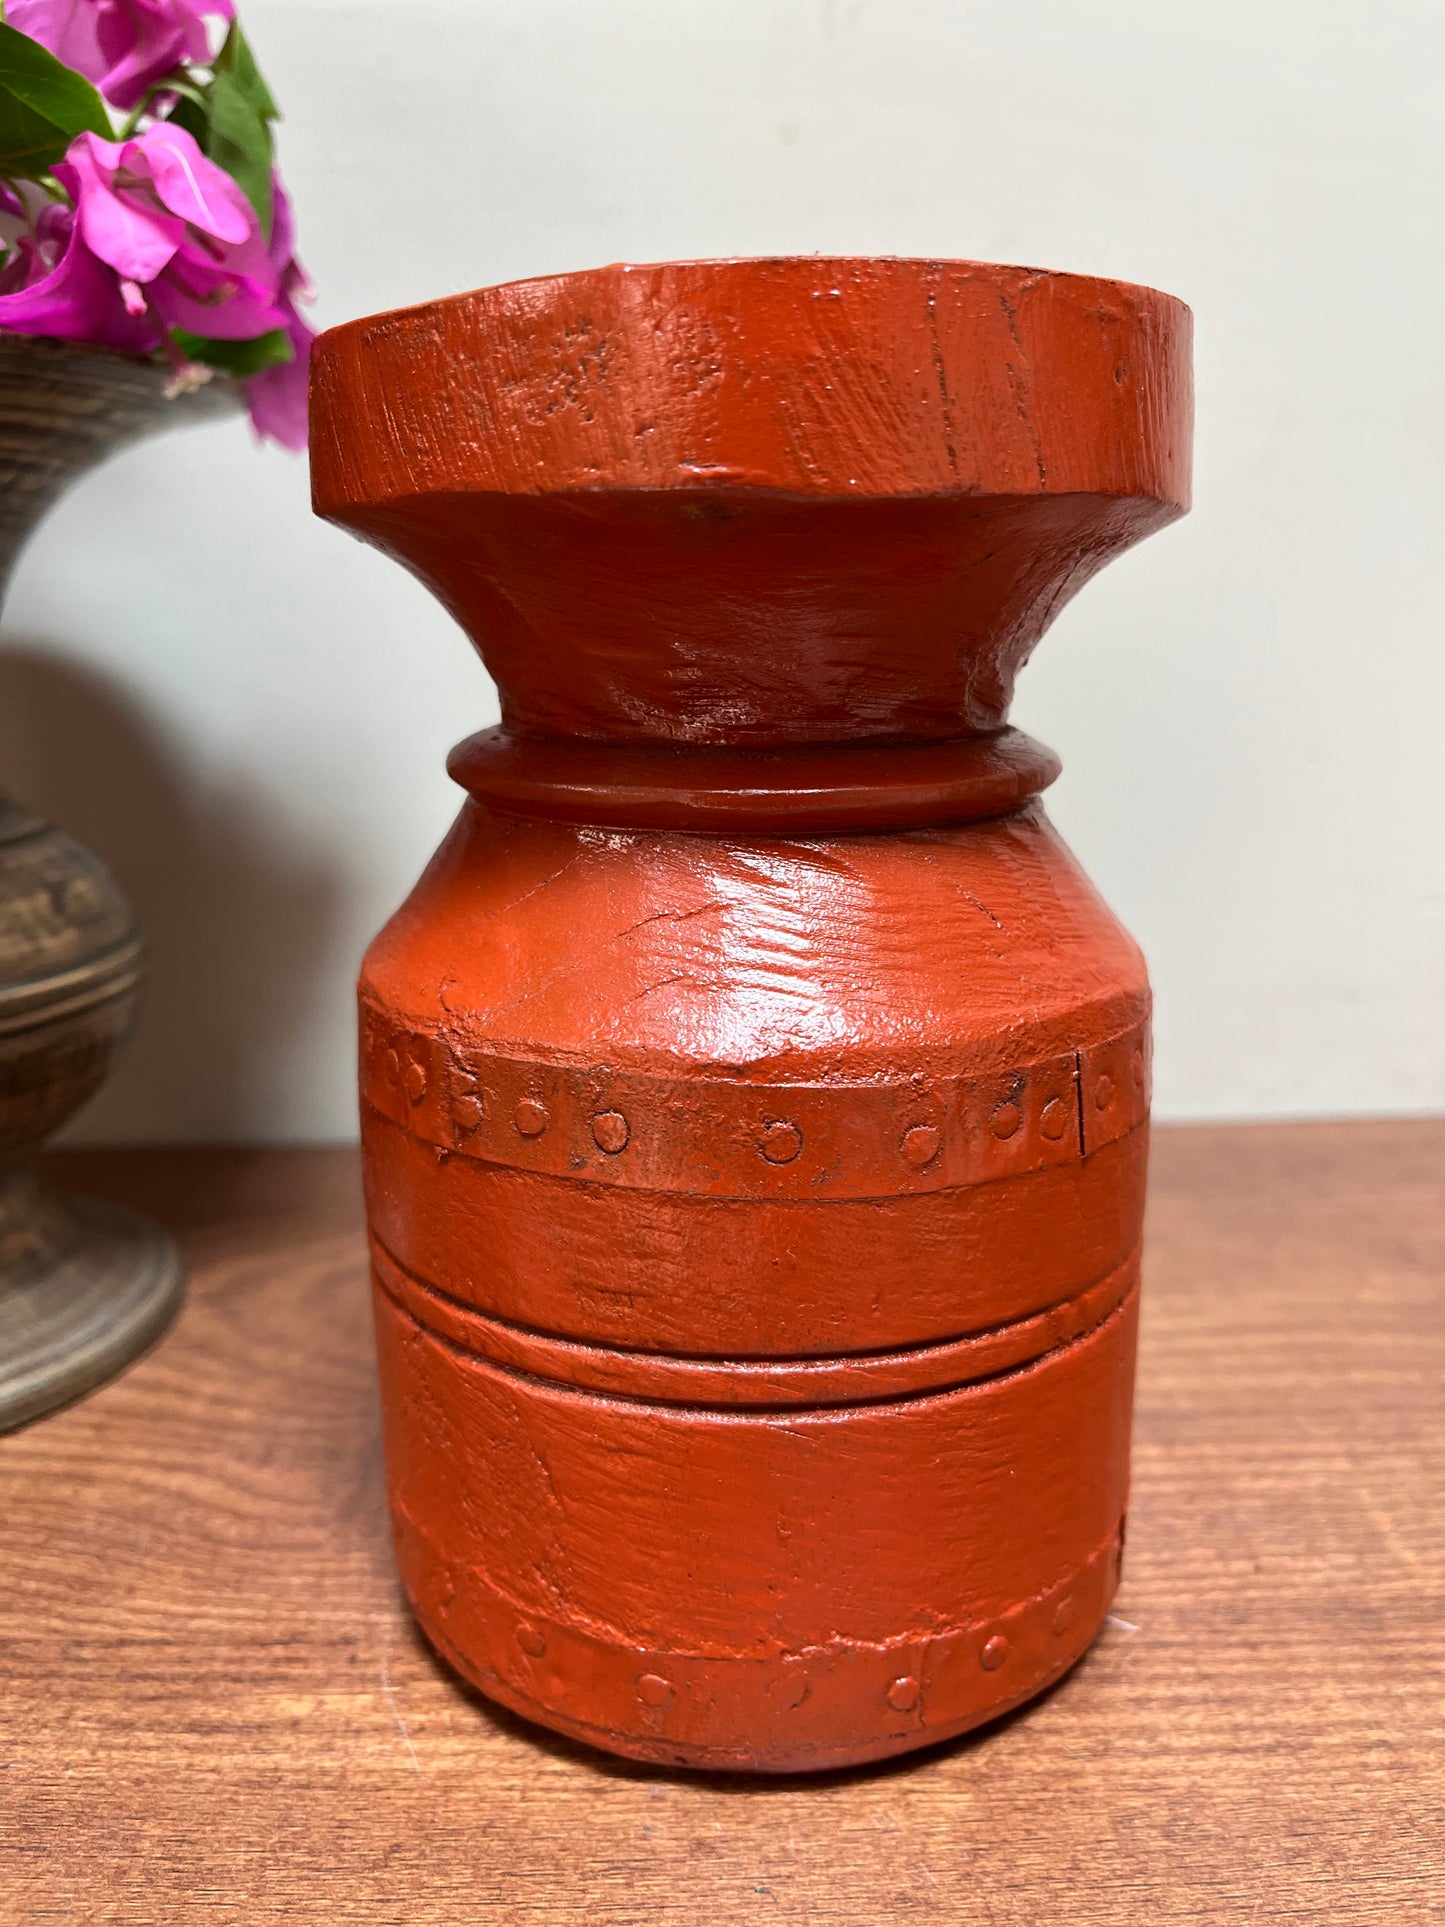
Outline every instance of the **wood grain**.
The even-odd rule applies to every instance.
[[[486,1707],[428,1654],[399,1605],[384,1514],[359,1200],[350,1152],[116,1153],[59,1159],[65,1178],[158,1213],[180,1233],[192,1270],[191,1301],[171,1337],[123,1380],[0,1445],[0,1922],[27,1922],[638,1923],[980,1923],[980,1927],[1128,1927],[1178,1922],[1428,1923],[1445,1915],[1441,1683],[1445,1638],[1445,1537],[1441,1525],[1445,1121],[1162,1130],[1155,1156],[1129,1557],[1114,1619],[1096,1651],[1044,1701],[976,1737],[881,1768],[796,1780],[679,1776],[595,1754]]]

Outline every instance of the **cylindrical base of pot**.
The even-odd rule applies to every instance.
[[[138,1213],[112,1203],[61,1193],[29,1167],[0,1174],[0,1431],[12,1429],[98,1387],[144,1351],[171,1323],[183,1298],[183,1276],[174,1243],[165,1231]]]
[[[769,1411],[676,1404],[581,1392],[466,1355],[395,1302],[391,1279],[377,1290],[377,1321],[399,1567],[417,1617],[434,1644],[474,1685],[519,1713],[584,1741],[646,1761],[695,1768],[787,1773],[864,1764],[963,1733],[1021,1704],[1074,1665],[1095,1636],[1116,1588],[1123,1534],[1137,1301],[1130,1267],[1123,1296],[1099,1325],[1023,1369],[916,1397]],[[588,1594],[609,1618],[577,1611]]]

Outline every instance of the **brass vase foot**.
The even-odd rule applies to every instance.
[[[29,1167],[0,1176],[0,1431],[10,1430],[97,1387],[142,1353],[167,1328],[182,1302],[184,1283],[176,1248],[168,1233],[142,1215],[110,1202],[63,1194]]]

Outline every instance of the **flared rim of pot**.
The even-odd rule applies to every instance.
[[[1077,493],[1150,502],[1177,514],[1189,505],[1191,311],[1182,301],[1153,289],[1109,278],[973,261],[888,256],[781,255],[609,266],[508,282],[345,323],[318,338],[312,359],[312,463],[316,511],[346,521],[352,507],[443,492],[515,494],[737,488],[835,500],[909,496],[1021,497]]]
[[[824,273],[861,267],[924,272],[963,270],[975,277],[1029,278],[1112,288],[1128,293],[1157,297],[1192,315],[1187,303],[1141,282],[1019,263],[995,262],[969,257],[892,254],[831,254],[819,252],[682,257],[653,262],[620,260],[584,269],[520,277],[361,316],[323,331],[322,339],[383,320],[394,321],[468,303],[478,297],[506,295],[541,288],[561,288],[605,276],[625,277],[699,271],[708,274],[763,268]]]

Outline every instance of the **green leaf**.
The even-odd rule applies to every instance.
[[[207,110],[195,100],[188,97],[182,97],[177,99],[165,117],[166,123],[174,125],[189,133],[195,140],[203,153],[207,153],[210,136],[210,122]]]
[[[213,64],[213,77],[209,83],[189,83],[193,92],[177,101],[166,118],[191,133],[204,153],[236,180],[258,214],[264,235],[269,239],[273,218],[273,145],[269,123],[278,117],[276,105],[239,27],[233,23]]]
[[[272,172],[273,151],[269,125],[232,71],[217,71],[210,93],[210,134],[204,146],[207,155],[235,179],[258,214],[264,235],[270,236],[273,212]]]
[[[31,38],[0,21],[0,175],[29,178],[61,160],[72,139],[86,130],[108,139],[114,137],[112,124],[99,94],[82,76],[72,71]]]
[[[233,21],[215,63],[215,71],[231,73],[262,119],[269,121],[281,119],[280,111],[258,67],[251,49],[238,23]]]
[[[206,363],[237,379],[243,379],[261,372],[267,368],[286,364],[294,360],[294,348],[286,331],[281,329],[247,340],[226,340],[201,337],[176,328],[172,333],[176,345],[187,358]]]

